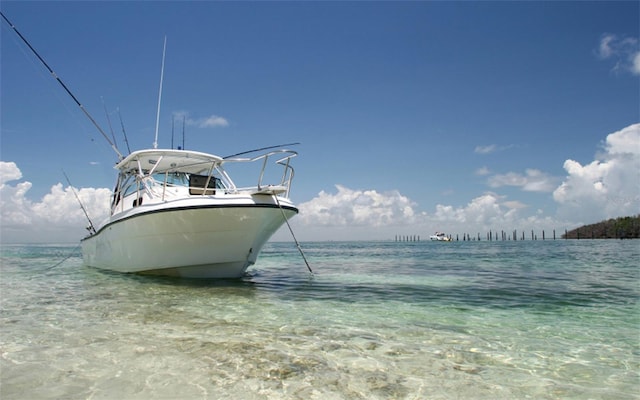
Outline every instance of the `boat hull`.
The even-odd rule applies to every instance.
[[[82,245],[84,263],[89,266],[118,272],[193,278],[237,278],[243,276],[249,266],[253,265],[264,244],[285,222],[283,212],[288,220],[299,211],[294,207],[264,203],[260,204],[201,204],[193,206],[168,207],[142,212],[108,223],[95,234],[84,239]]]

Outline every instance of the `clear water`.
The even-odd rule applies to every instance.
[[[245,279],[233,281],[193,281],[115,274],[84,267],[75,246],[2,246],[0,285],[0,399],[230,399],[639,399],[640,388],[640,241],[548,241],[432,243],[358,242],[301,243],[315,274],[311,277],[293,243],[269,243]]]

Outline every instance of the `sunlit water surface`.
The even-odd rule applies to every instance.
[[[301,243],[315,275],[311,276],[294,244],[269,243],[244,279],[227,281],[177,280],[110,273],[84,267],[75,246],[2,246],[0,285],[0,399],[11,399],[389,399],[638,399],[640,391],[640,241],[546,241],[508,242],[343,242]]]

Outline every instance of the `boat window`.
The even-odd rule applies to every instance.
[[[126,180],[122,183],[123,190],[122,191],[124,194],[124,196],[134,193],[138,190],[135,179],[133,176],[128,176]]]
[[[213,176],[191,174],[189,177],[189,191],[191,195],[211,195],[215,194],[215,190],[218,186],[219,179]]]
[[[166,174],[166,182],[168,185],[179,186],[188,186],[189,180],[187,174],[180,172],[171,172]],[[157,182],[164,183],[165,181],[165,173],[158,173],[153,175],[154,180]]]

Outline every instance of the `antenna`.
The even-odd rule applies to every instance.
[[[174,147],[174,135],[175,115],[172,114],[172,121],[171,138],[171,149],[175,148]]]
[[[165,60],[166,46],[167,38],[165,34],[164,40],[163,51],[161,71],[160,83],[158,101],[157,113],[155,133],[155,137],[153,145],[153,149],[157,149],[159,123],[160,113],[160,109],[162,93],[164,70]]]
[[[185,125],[186,117],[184,116],[183,115],[182,133],[182,150],[185,150]]]

